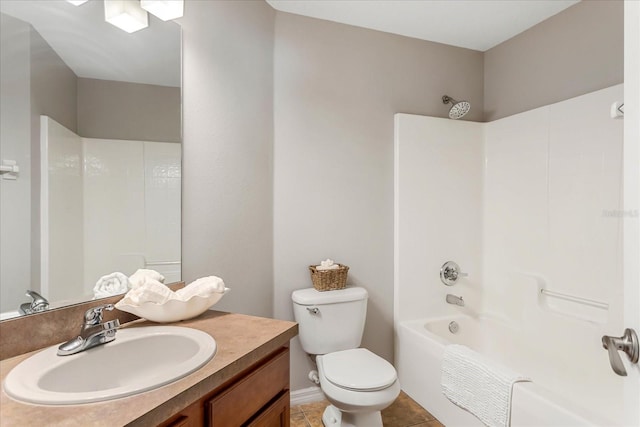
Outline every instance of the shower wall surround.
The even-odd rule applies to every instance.
[[[93,296],[93,286],[99,277],[115,271],[131,274],[138,268],[152,268],[162,272],[168,284],[180,280],[180,245],[181,145],[173,143],[82,138],[50,118],[42,116],[42,128],[46,136],[42,151],[48,165],[42,169],[49,172],[43,186],[44,207],[42,236],[43,290],[54,301],[74,300],[81,296]]]
[[[52,301],[72,301],[79,296],[90,295],[90,290],[85,289],[84,277],[84,250],[83,161],[83,143],[81,137],[50,117],[42,116],[40,122],[42,140],[39,151],[42,157],[43,163],[39,169],[44,176],[41,182],[41,192],[39,200],[42,209],[39,216],[41,226],[39,252],[41,276],[37,282],[40,287],[36,290],[44,294]]]
[[[546,349],[549,355],[570,365],[572,354],[566,347],[581,348],[581,357],[588,365],[609,369],[607,364],[597,362],[603,356],[598,339],[608,331],[622,329],[622,255],[621,246],[623,121],[610,118],[609,112],[612,102],[623,100],[623,85],[612,87],[488,123],[461,123],[444,119],[396,114],[396,184],[395,305],[396,321],[451,314],[460,309],[444,303],[445,292],[462,295],[467,303],[464,310],[473,314],[488,312],[497,314],[515,328],[530,331],[564,345]],[[451,288],[441,285],[439,278],[439,266],[447,260],[455,260],[469,276]],[[583,304],[539,293],[541,289],[589,300],[593,304]]]
[[[181,277],[181,255],[180,251],[181,225],[180,201],[181,197],[181,145],[177,143],[83,138],[86,163],[84,185],[86,195],[84,199],[85,251],[85,285],[91,287],[96,281],[95,277],[113,271],[133,272],[139,268],[155,269],[165,276],[165,284],[179,281]],[[102,241],[101,245],[91,244]]]
[[[396,284],[394,298],[394,322],[455,313],[460,308],[445,303],[446,294],[463,295],[467,307],[477,311],[482,304],[482,258],[483,130],[484,124],[413,115],[395,114],[394,217],[394,280]],[[447,261],[455,261],[468,276],[452,287],[446,286],[439,280],[440,267]]]
[[[569,315],[602,323],[619,322],[616,313],[622,313],[622,261],[621,242],[623,120],[610,119],[609,111],[612,102],[623,100],[623,85],[613,87],[489,123],[485,127],[484,236],[483,245],[486,294],[485,309],[493,311],[508,309],[511,320],[519,320],[528,314],[521,309],[530,300],[531,290],[539,285],[550,290],[602,302],[609,305],[608,310],[574,303],[551,297],[542,297],[541,304]],[[622,323],[611,323],[613,329],[623,329]]]

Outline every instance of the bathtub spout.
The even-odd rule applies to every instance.
[[[465,306],[465,304],[463,298],[451,294],[447,294],[446,297],[446,302],[450,304],[454,304],[460,306]]]

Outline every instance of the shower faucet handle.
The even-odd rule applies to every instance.
[[[448,286],[452,286],[457,282],[459,278],[468,276],[468,273],[463,273],[457,263],[452,261],[448,261],[441,267],[440,274],[441,281]]]

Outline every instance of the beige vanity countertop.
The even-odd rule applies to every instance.
[[[157,424],[178,412],[273,351],[289,343],[290,339],[297,335],[297,324],[293,322],[214,311],[209,311],[194,319],[175,323],[174,325],[194,328],[210,334],[217,342],[217,352],[214,358],[197,371],[179,380],[154,390],[123,398],[102,402],[78,405],[50,406],[19,403],[6,395],[3,385],[0,401],[0,423],[1,427],[18,426],[106,426],[110,427],[127,425],[138,426],[148,426]],[[6,359],[0,362],[0,373],[2,382],[11,369],[37,351]],[[143,320],[127,323],[123,328],[159,325]]]

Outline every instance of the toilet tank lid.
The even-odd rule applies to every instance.
[[[313,288],[300,289],[293,292],[292,297],[293,302],[302,305],[319,305],[345,302],[368,299],[368,294],[365,288],[359,287],[347,287],[343,289],[327,291],[318,291]]]

